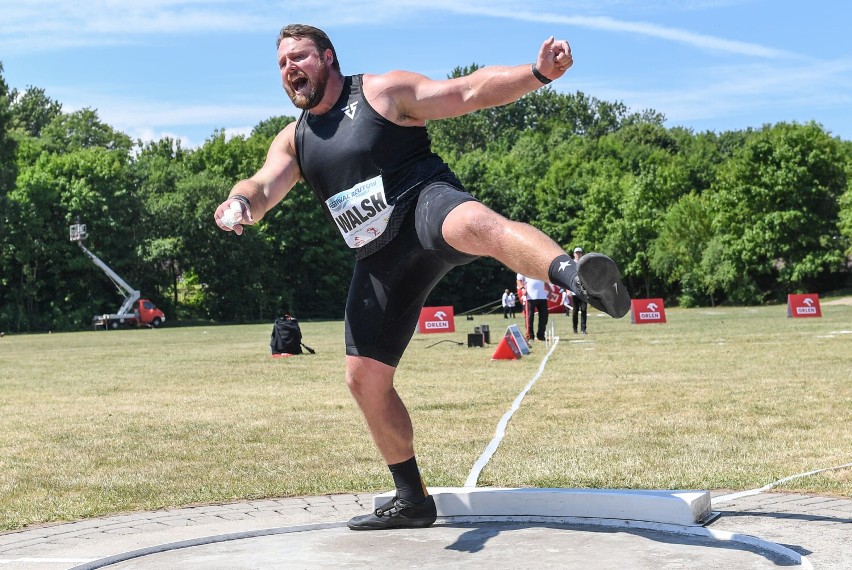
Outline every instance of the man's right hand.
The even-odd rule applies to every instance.
[[[254,223],[250,208],[237,199],[229,198],[219,205],[214,215],[214,220],[218,227],[224,231],[232,231],[239,235],[243,234],[243,224],[250,224]]]

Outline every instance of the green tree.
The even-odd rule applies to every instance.
[[[11,134],[12,124],[12,115],[8,87],[3,76],[3,67],[0,61],[0,330],[8,329],[14,320],[16,309],[14,302],[14,289],[17,284],[12,276],[15,252],[9,237],[9,230],[21,219],[17,208],[10,199],[8,195],[12,192],[17,174],[16,151],[16,143]]]
[[[761,302],[767,296],[781,298],[789,292],[811,289],[821,277],[839,268],[842,261],[842,251],[836,239],[840,196],[847,186],[840,144],[815,123],[801,124],[779,123],[756,132],[720,167],[718,180],[712,190],[712,206],[716,214],[714,222],[715,236],[709,248],[707,264],[718,268],[714,285],[725,290],[734,302],[749,303]]]
[[[276,116],[260,122],[252,129],[251,137],[257,137],[263,139],[267,139],[270,141],[288,124],[296,120],[295,118],[287,116]]]
[[[49,152],[68,152],[80,149],[96,147],[129,153],[133,147],[133,141],[125,134],[114,129],[100,120],[96,111],[89,109],[84,109],[68,114],[61,114],[53,118],[42,130],[41,135],[45,149]]]
[[[96,114],[88,112],[54,117],[37,139],[17,129],[21,144],[15,162],[20,168],[15,187],[8,195],[7,212],[13,212],[16,223],[9,225],[3,235],[3,279],[11,285],[0,318],[10,330],[65,330],[88,325],[94,312],[106,312],[116,307],[116,293],[109,281],[68,239],[68,226],[80,215],[92,233],[93,249],[132,284],[137,275],[144,276],[145,272],[132,256],[135,233],[142,229],[137,225],[139,205],[128,178],[130,139],[98,121]],[[49,131],[52,145],[42,144]],[[97,138],[84,133],[98,133]]]
[[[276,269],[270,273],[270,309],[277,311],[290,310],[293,314],[307,317],[342,318],[350,279],[354,265],[354,252],[345,245],[336,227],[331,221],[311,190],[302,183],[298,183],[279,206],[271,211],[263,221],[264,237],[272,250],[266,262]]]
[[[2,62],[0,62],[0,206],[4,205],[2,200],[12,188],[17,174],[15,156],[17,144],[15,140],[11,135],[11,131],[14,125],[14,116],[11,105],[11,96],[3,75],[3,69]]]
[[[227,137],[224,131],[218,129],[204,144],[185,157],[185,163],[187,170],[191,173],[199,173],[203,172],[221,176],[226,179],[235,181],[249,177],[257,171],[264,162],[270,140],[265,135],[251,136],[247,138],[242,136]]]
[[[538,213],[536,223],[539,228],[567,249],[573,249],[576,245],[578,228],[582,223],[588,192],[598,178],[607,175],[608,161],[597,159],[597,140],[586,136],[574,135],[563,137],[557,131],[550,138],[541,150],[543,154],[541,158],[543,176],[538,177],[535,193],[535,201]]]
[[[143,144],[131,166],[134,187],[143,203],[139,223],[146,228],[146,236],[137,249],[138,255],[149,265],[154,268],[158,289],[171,291],[170,299],[165,297],[159,300],[162,309],[170,320],[177,320],[183,316],[180,311],[179,286],[186,262],[187,244],[185,236],[176,230],[183,222],[182,217],[185,213],[179,205],[187,198],[178,191],[178,182],[186,176],[184,161],[186,153],[181,147],[179,140],[165,138],[158,141]]]
[[[839,201],[840,208],[838,229],[841,248],[847,256],[847,261],[852,255],[852,141],[843,141],[841,147],[843,151],[844,157],[847,185],[846,189]]]
[[[32,166],[21,171],[17,187],[9,196],[22,222],[9,227],[8,244],[14,261],[8,271],[15,289],[13,324],[14,330],[68,330],[88,323],[95,312],[109,312],[118,306],[116,294],[108,279],[68,239],[68,227],[80,215],[92,234],[89,246],[131,284],[144,273],[132,258],[132,237],[138,205],[127,187],[127,154],[99,148],[90,148],[59,155],[45,154]]]
[[[651,269],[668,283],[680,285],[681,293],[678,300],[680,305],[689,307],[703,304],[704,298],[709,298],[711,305],[715,304],[711,282],[702,263],[706,249],[712,238],[712,211],[704,195],[693,192],[680,197],[677,201],[665,214],[658,235],[649,249],[648,259]]]
[[[690,189],[690,177],[683,161],[678,161],[679,146],[677,137],[655,122],[634,122],[597,140],[590,158],[598,164],[592,183],[583,200],[583,207],[575,241],[585,244],[586,251],[592,249],[608,254],[618,262],[632,292],[638,295],[640,290],[647,296],[664,293],[665,281],[657,281],[648,259],[650,246],[657,237],[662,220],[670,205]]]
[[[51,122],[62,114],[62,104],[48,97],[44,89],[28,86],[24,92],[12,91],[12,107],[15,125],[28,135],[34,137],[40,136],[44,128]]]

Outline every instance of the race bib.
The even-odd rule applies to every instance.
[[[333,218],[345,241],[350,248],[359,248],[380,236],[386,229],[394,206],[387,203],[381,175],[360,183],[327,199],[326,204]]]

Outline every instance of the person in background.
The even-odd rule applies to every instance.
[[[505,289],[501,299],[504,319],[508,319],[510,311],[510,289]]]
[[[578,334],[578,320],[580,327],[580,333],[584,335],[587,334],[587,319],[588,303],[580,297],[571,295],[574,297],[574,309],[572,317],[572,326],[574,334]],[[576,263],[584,256],[584,250],[580,247],[576,247],[573,251],[573,256]]]
[[[514,292],[510,291],[508,299],[510,316],[512,319],[516,318],[516,310],[517,298]]]
[[[526,294],[525,314],[526,322],[527,340],[531,341],[534,339],[545,341],[546,326],[549,319],[547,282],[545,281],[531,278],[518,273],[517,278],[518,288],[524,290]],[[536,311],[538,314],[538,325],[536,329],[534,321]]]
[[[568,289],[562,289],[561,296],[561,303],[564,309],[566,317],[570,317],[571,313],[571,297],[570,293]]]

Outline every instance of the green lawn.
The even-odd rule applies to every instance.
[[[0,339],[0,530],[134,510],[254,498],[388,490],[391,480],[343,381],[342,322],[301,322],[305,340],[318,354],[272,360],[268,345],[272,325],[216,326],[8,336]],[[667,310],[668,324],[635,325],[590,311],[588,336],[572,335],[567,317],[552,315],[559,341],[541,376],[508,425],[506,437],[478,480],[481,486],[531,486],[751,490],[789,475],[852,463],[852,305],[823,305],[823,318],[788,319],[785,306]],[[428,486],[461,486],[493,435],[498,422],[539,368],[547,351],[541,342],[521,361],[489,360],[507,320],[491,315],[456,319],[457,333],[416,335],[397,374],[397,387],[413,415],[419,461]],[[852,497],[852,469],[839,469],[792,481],[778,488]],[[466,341],[466,334],[479,324],[490,324],[492,345],[471,349],[441,340]]]

